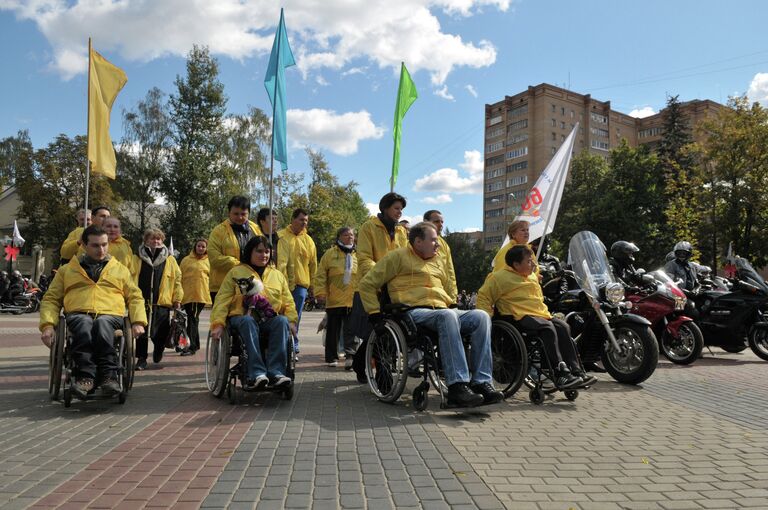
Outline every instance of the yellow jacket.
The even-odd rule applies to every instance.
[[[282,231],[278,231],[277,261],[276,266],[280,272],[284,275],[289,283],[289,287],[291,287],[291,282],[294,281],[294,263],[293,258],[291,255],[291,244],[289,240],[280,235]]]
[[[278,254],[278,261],[281,268],[284,268],[283,261],[287,264],[293,263],[293,279],[289,273],[288,276],[290,289],[293,290],[296,285],[307,288],[311,286],[317,269],[317,256],[316,247],[314,242],[305,229],[301,231],[298,235],[294,234],[289,226],[279,231]],[[288,246],[289,255],[284,257],[284,251],[286,246]],[[290,273],[286,268],[285,272]],[[290,261],[286,260],[290,257]]]
[[[510,239],[510,242],[500,248],[493,260],[493,272],[500,271],[504,269],[511,269],[506,263],[505,259],[507,251],[517,244],[514,240]],[[532,260],[534,264],[534,272],[537,276],[539,273],[539,269],[535,253],[532,256]],[[531,248],[529,243],[529,248]]]
[[[458,296],[458,292],[454,267],[452,259],[451,251],[449,246],[443,237],[439,236],[438,237],[439,248],[437,252],[437,257],[442,263],[448,279],[448,284],[445,289],[455,304],[457,302]]]
[[[69,260],[75,257],[78,253],[80,247],[77,242],[81,239],[84,227],[77,227],[69,233],[62,245],[60,251],[61,258]]]
[[[128,268],[132,275],[134,272],[134,258],[130,242],[121,236],[109,243],[108,252],[111,256],[115,258],[127,268]]]
[[[358,233],[357,246],[358,272],[355,287],[357,290],[359,283],[374,266],[379,261],[389,252],[398,248],[406,247],[409,245],[408,238],[405,228],[400,225],[396,225],[394,240],[391,240],[388,231],[382,222],[375,216],[370,218],[361,226]]]
[[[449,282],[441,262],[435,257],[425,260],[415,253],[412,247],[399,248],[387,254],[359,281],[359,292],[366,312],[370,314],[379,312],[379,303],[377,292],[386,284],[392,303],[400,303],[412,306],[422,306],[438,308],[446,308],[455,302],[448,294],[445,289]]]
[[[354,294],[353,282],[357,271],[357,258],[355,252],[351,252],[351,278],[348,284],[343,284],[346,260],[346,254],[337,246],[333,246],[326,251],[320,260],[319,267],[313,282],[314,293],[315,297],[326,297],[326,308],[335,308],[344,307],[351,308]]]
[[[132,323],[146,325],[147,319],[141,292],[135,284],[127,268],[117,261],[113,256],[102,270],[97,283],[90,279],[77,258],[71,259],[69,263],[60,267],[41,303],[40,312],[40,332],[47,327],[54,327],[58,324],[60,311],[63,303],[64,313],[82,312],[123,316],[127,307],[129,311],[129,316]]]
[[[207,253],[201,257],[197,257],[193,248],[189,255],[182,259],[180,266],[181,274],[181,280],[184,296],[182,304],[193,303],[200,303],[211,304],[209,287],[210,265]]]
[[[211,232],[208,238],[208,251],[211,270],[210,281],[210,291],[214,293],[218,291],[224,277],[230,269],[240,263],[240,246],[232,228],[228,218],[215,227]],[[257,224],[249,220],[248,223],[253,235],[262,235],[261,230]]]
[[[174,302],[182,302],[184,297],[181,281],[181,272],[176,259],[168,254],[163,271],[157,302],[157,306],[172,307]],[[142,264],[150,264],[147,261],[139,256],[134,256],[135,271],[133,277],[138,286],[139,277],[141,272]],[[138,249],[143,249],[143,246]]]
[[[258,274],[250,265],[240,264],[230,270],[226,275],[216,296],[211,313],[211,329],[219,325],[225,325],[227,317],[244,315],[243,297],[234,279],[253,277],[259,278]],[[267,266],[261,279],[264,284],[264,289],[263,293],[278,314],[286,316],[289,322],[296,323],[298,318],[293,298],[289,289],[287,281],[283,274],[271,266]]]
[[[524,277],[512,269],[506,269],[492,272],[486,279],[477,296],[477,309],[484,310],[492,316],[494,305],[500,315],[512,315],[516,320],[520,320],[527,315],[549,319],[552,317],[545,304],[538,276],[533,272],[528,277]]]

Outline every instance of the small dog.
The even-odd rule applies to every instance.
[[[256,321],[257,323],[261,323],[277,315],[269,302],[265,296],[261,294],[264,290],[264,286],[261,280],[251,276],[247,278],[236,278],[234,279],[243,296],[243,304],[246,314],[250,314]]]

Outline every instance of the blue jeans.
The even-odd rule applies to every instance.
[[[415,309],[408,312],[414,321],[418,325],[437,332],[439,345],[439,355],[446,380],[448,386],[460,382],[482,383],[491,382],[492,378],[492,357],[490,344],[491,320],[487,313],[481,310],[435,309]],[[461,335],[470,333],[471,352],[470,367],[468,367]]]
[[[299,345],[298,330],[302,315],[303,307],[307,294],[307,288],[296,285],[292,292],[292,295],[294,299],[295,305],[297,311],[298,317],[296,324],[296,329],[297,333],[294,337],[294,348],[297,353],[299,352]]]
[[[259,324],[249,315],[241,316],[234,316],[229,319],[232,326],[236,328],[247,351],[248,357],[247,377],[252,380],[259,376],[277,377],[285,375],[285,368],[287,364],[287,343],[290,336],[288,319],[280,314]],[[268,333],[268,339],[266,367],[262,357],[259,342],[259,334],[262,329]]]
[[[117,367],[117,355],[114,345],[114,332],[123,327],[123,316],[101,315],[95,318],[83,313],[70,313],[66,317],[67,326],[72,335],[71,352],[75,367],[74,373],[75,377],[105,378],[116,376]]]

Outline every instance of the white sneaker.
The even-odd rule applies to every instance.
[[[326,363],[327,367],[336,367],[338,366],[338,362],[337,361],[334,361]]]
[[[274,378],[272,382],[272,386],[274,387],[278,387],[283,386],[290,384],[291,380],[289,377],[282,375]]]

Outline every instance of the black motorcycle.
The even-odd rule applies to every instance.
[[[604,245],[594,233],[583,230],[572,237],[569,246],[568,260],[571,270],[562,270],[551,279],[543,282],[545,298],[552,313],[564,315],[577,344],[580,355],[584,363],[602,361],[608,373],[619,383],[638,384],[649,378],[656,369],[659,353],[657,340],[647,319],[625,311],[633,305],[625,300],[623,285],[616,280],[611,270]],[[572,289],[574,283],[579,285],[579,289]]]
[[[695,305],[696,311],[692,314],[703,334],[706,346],[717,346],[728,352],[735,353],[743,351],[749,346],[760,359],[768,361],[768,318],[765,312],[768,301],[768,285],[745,259],[737,257],[735,262],[736,274],[731,290],[705,290],[701,288],[686,293]]]

